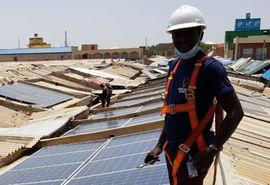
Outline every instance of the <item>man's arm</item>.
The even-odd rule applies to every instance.
[[[162,153],[163,147],[164,143],[165,145],[166,140],[166,136],[164,126],[161,133],[161,134],[157,143],[154,149],[147,153],[147,155],[144,161],[146,163],[154,159],[158,159],[158,156]]]
[[[214,146],[218,149],[220,149],[233,133],[237,127],[242,118],[244,114],[241,105],[235,92],[229,92],[219,97],[218,100],[219,103],[226,113],[226,116],[222,123],[219,127],[219,130],[213,142]],[[197,168],[200,169],[205,169],[209,168],[217,151],[213,150],[214,149],[207,148],[207,150],[198,154],[195,158]]]

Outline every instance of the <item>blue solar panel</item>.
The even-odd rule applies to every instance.
[[[161,120],[164,119],[164,116],[162,116],[161,117],[160,112],[156,112],[154,113],[145,115],[133,117],[133,119],[129,121],[126,125],[126,126],[128,125],[132,125],[146,122],[151,121],[157,120]]]
[[[91,176],[87,176],[79,178],[75,178],[71,180],[68,184],[69,185],[123,185],[162,185],[169,184],[169,180],[168,175],[165,164],[162,165],[145,167],[145,168],[140,169],[131,169],[119,172],[115,172],[111,173],[95,175]]]
[[[4,174],[0,175],[0,184],[28,183],[32,184],[45,181],[58,181],[49,183],[55,183],[62,182],[68,178],[72,174],[91,157],[91,155],[106,141],[102,141],[83,143],[64,145],[48,147],[43,148]]]
[[[43,184],[54,185],[66,182],[69,184],[125,184],[168,184],[168,179],[164,155],[160,156],[162,160],[153,165],[148,166],[142,169],[137,168],[143,161],[148,151],[152,149],[155,145],[161,132],[159,129],[155,131],[147,132],[131,135],[113,138],[107,141],[107,144],[100,148],[104,142],[103,141],[56,146],[43,148],[30,157],[7,172],[0,176],[0,184]]]
[[[165,104],[161,101],[160,101],[158,102],[157,102],[149,104],[144,105],[140,110],[141,111],[143,111],[156,108],[160,108],[160,110],[163,106]]]
[[[90,142],[84,143],[70,144],[54,146],[45,147],[41,149],[32,155],[33,157],[38,156],[52,155],[56,154],[60,154],[74,152],[89,150],[95,150],[101,146],[105,141],[104,140],[100,140],[102,141]]]
[[[33,104],[40,107],[48,107],[68,100],[72,99],[72,96],[56,92],[46,89],[26,84],[22,83],[14,83],[16,84],[9,85],[5,85],[0,87],[0,95],[8,98],[22,102]]]
[[[122,126],[123,124],[129,120],[130,119],[122,119],[120,120],[116,120],[103,122],[93,123],[86,124],[80,125],[74,129],[65,134],[65,136],[68,135],[73,135],[87,133],[97,131],[108,129],[110,129]]]
[[[57,165],[73,163],[81,163],[88,159],[88,157],[96,150],[92,150],[90,151],[80,152],[76,152],[64,154],[58,154],[46,156],[36,157],[33,156],[27,159],[13,168],[12,170],[23,169],[38,167],[42,167],[46,166]]]
[[[143,161],[148,151],[150,151],[155,145],[159,137],[161,131],[159,130],[154,131],[125,136],[113,138],[78,174],[74,177],[72,179],[68,184],[107,184],[105,185],[115,184],[119,185],[124,184],[128,185],[137,184],[154,185],[169,184],[169,180],[167,172],[165,159],[164,155],[161,155],[160,161],[154,164],[141,169],[137,168]]]
[[[109,158],[101,160],[92,161],[85,166],[75,177],[75,178],[80,177],[94,175],[112,172],[122,171],[124,170],[136,168],[143,162],[147,152],[143,153],[137,154],[132,155],[119,157]],[[156,165],[159,164],[165,164],[165,159],[162,154],[161,159],[161,161],[157,162]]]
[[[116,145],[120,145],[128,143],[132,143],[140,141],[151,140],[155,138],[158,139],[161,133],[161,130],[155,130],[157,131],[145,132],[136,134],[125,136],[117,137],[112,140],[106,147],[114,146]]]
[[[161,95],[154,95],[154,96],[143,98],[131,100],[118,102],[114,103],[111,107],[115,107],[124,106],[131,105],[144,102],[147,101],[157,98],[161,97],[159,96]]]
[[[133,113],[141,107],[139,106],[137,107],[132,107],[124,109],[116,110],[109,111],[103,112],[101,112],[97,114],[92,117],[91,118],[95,119],[108,117],[121,115],[131,113]]]
[[[137,93],[133,95],[132,96],[132,92],[130,95],[123,98],[121,99],[126,99],[138,97],[139,98],[143,96],[152,95],[160,94],[160,93],[164,92],[164,91],[163,87],[162,89],[160,89],[152,91],[139,93],[137,95]]]
[[[24,183],[39,182],[53,180],[64,180],[70,176],[79,166],[81,164],[69,164],[67,165],[54,166],[39,168],[25,169],[9,171],[5,173],[0,176],[0,184],[3,185],[15,184]]]
[[[116,157],[138,153],[147,152],[151,150],[156,144],[157,143],[157,139],[156,138],[152,140],[146,140],[138,142],[131,143],[127,143],[122,145],[117,145],[109,147],[105,147],[93,160],[93,161],[103,159],[109,158]]]

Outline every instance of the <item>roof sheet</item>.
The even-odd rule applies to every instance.
[[[105,78],[120,79],[124,79],[118,76],[114,75],[101,71],[91,70],[83,68],[71,68],[71,69],[81,72],[95,76],[97,76]]]
[[[67,95],[59,93],[49,90],[41,88],[26,84],[22,83],[14,83],[16,84],[9,85],[5,85],[0,87],[0,96],[6,97],[12,99],[23,102],[33,104],[36,106],[43,107],[49,107],[62,102],[72,99],[72,96]]]
[[[24,126],[11,128],[6,129],[2,129],[0,130],[0,134],[6,134],[15,135],[13,134],[20,135],[26,135],[37,136],[41,138],[50,136],[51,135],[61,128],[68,122],[70,118],[66,117],[67,118],[55,119],[57,120],[44,121],[37,123],[29,124]]]
[[[11,55],[18,54],[16,55],[23,54],[38,54],[55,53],[71,53],[72,51],[71,47],[53,47],[49,48],[30,48],[14,49],[0,49],[0,55]]]

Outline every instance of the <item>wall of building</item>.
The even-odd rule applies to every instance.
[[[119,49],[106,49],[88,50],[82,50],[78,51],[79,58],[84,59],[119,59],[117,58],[126,59],[132,59],[130,60],[140,59],[144,58],[144,49],[142,48],[123,48]]]
[[[0,62],[17,61],[38,61],[55,60],[65,60],[72,59],[72,54],[70,53],[58,53],[56,54],[29,54],[11,55],[1,55],[0,58]]]
[[[252,57],[254,59],[260,60],[265,59],[269,59],[270,57],[270,43],[262,44],[264,43],[240,43],[238,46],[238,57],[236,58],[248,57]],[[262,57],[262,49],[263,47],[266,48],[266,52],[265,54],[263,59]],[[250,51],[253,54],[249,54]],[[249,51],[248,53],[246,52]]]

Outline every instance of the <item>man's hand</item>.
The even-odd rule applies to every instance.
[[[203,171],[208,169],[211,165],[217,152],[209,148],[208,148],[203,152],[201,152],[194,156],[194,158],[195,164],[197,169]]]
[[[162,148],[158,147],[155,147],[154,149],[149,152],[148,153],[144,161],[144,163],[146,163],[154,159],[159,160],[159,156],[162,152]]]

